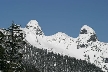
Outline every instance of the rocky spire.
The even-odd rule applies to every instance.
[[[86,25],[85,25],[81,28],[80,33],[80,35],[85,35],[89,36],[89,39],[87,40],[88,42],[93,41],[93,42],[97,41],[97,37],[95,31],[90,27]]]
[[[30,20],[26,26],[26,28],[30,30],[30,31],[34,31],[36,34],[37,35],[43,35],[44,34],[41,29],[41,28],[36,20]]]

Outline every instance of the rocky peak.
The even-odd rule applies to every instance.
[[[96,34],[94,30],[90,27],[86,25],[85,25],[81,28],[80,33],[81,34]]]
[[[37,35],[43,35],[44,34],[41,29],[41,28],[36,20],[30,20],[26,26],[26,28],[30,30],[30,31],[34,31],[36,34]]]
[[[95,32],[92,28],[86,25],[85,25],[81,28],[80,32],[80,36],[85,37],[87,37],[87,42],[93,41],[94,42],[98,40]]]

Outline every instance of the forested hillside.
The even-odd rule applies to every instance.
[[[21,30],[19,25],[14,24],[14,21],[11,26],[9,28],[5,29],[1,29],[0,32],[0,71],[7,72],[102,72],[102,70],[98,67],[97,67],[93,64],[89,63],[84,60],[79,60],[75,58],[71,57],[65,55],[65,56],[51,52],[48,52],[47,49],[42,49],[34,47],[27,42],[24,38],[24,35],[22,30]]]

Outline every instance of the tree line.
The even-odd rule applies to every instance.
[[[58,54],[60,53],[56,54],[52,52],[48,52],[46,49],[42,49],[34,47],[28,43],[28,42],[24,40],[24,34],[22,30],[19,28],[21,28],[20,25],[18,25],[13,22],[12,21],[12,25],[8,28],[6,29],[2,29],[2,31],[0,31],[0,70],[3,72],[104,72],[100,69],[102,68],[97,67],[93,64],[89,63],[84,60],[79,60],[73,57],[65,56]]]

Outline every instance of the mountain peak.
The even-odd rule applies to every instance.
[[[87,43],[92,41],[93,42],[99,41],[95,32],[92,28],[86,25],[82,26],[82,27],[80,31],[80,35],[79,33],[78,39],[81,39],[82,42],[84,39],[84,43],[85,41]]]
[[[26,26],[26,28],[30,30],[30,31],[34,31],[36,34],[37,35],[43,35],[44,34],[41,29],[41,28],[36,20],[30,20]]]
[[[83,25],[80,31],[80,34],[93,34],[91,35],[96,34],[94,30],[90,27],[88,25],[84,25],[84,27]]]
[[[26,27],[28,28],[32,27],[36,27],[39,26],[37,21],[35,20],[30,20],[27,25]]]
[[[106,56],[102,54],[105,53],[103,54],[108,54],[107,52],[108,45],[105,45],[105,43],[100,43],[102,42],[98,41],[95,31],[90,27],[87,25],[82,26],[82,28],[81,28],[79,36],[76,38],[69,37],[69,36],[64,33],[60,32],[57,33],[53,35],[49,36],[36,36],[39,35],[43,35],[43,33],[41,29],[41,28],[36,20],[33,20],[29,21],[25,29],[24,30],[26,34],[26,35],[25,39],[32,45],[36,47],[41,49],[44,48],[42,49],[47,49],[50,53],[52,50],[52,52],[61,54],[62,55],[67,55],[71,57],[76,57],[74,58],[90,61],[92,63],[93,63],[100,67],[99,64],[103,66],[101,68],[107,65],[106,64],[103,60],[102,62],[101,59],[105,58],[107,59],[108,58],[103,56]],[[97,61],[99,62],[94,62]],[[102,49],[103,47],[103,51]],[[98,59],[99,57],[100,59]],[[104,58],[101,58],[102,57]],[[107,67],[108,69],[108,66]]]

